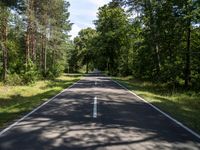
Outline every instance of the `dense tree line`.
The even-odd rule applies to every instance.
[[[86,58],[90,64],[95,64],[91,67],[106,71],[113,75],[131,75],[138,78],[159,82],[167,82],[173,84],[173,85],[182,84],[187,88],[191,85],[198,88],[200,87],[200,40],[200,2],[197,0],[159,0],[161,1],[153,0],[113,0],[112,2],[100,8],[95,22],[96,28],[95,36],[91,35],[89,41],[92,41],[90,45],[83,48],[78,41],[84,36],[84,31],[80,32],[79,36],[75,38],[74,42],[77,53],[87,52],[81,59]],[[85,57],[90,50],[94,54],[90,60]],[[79,59],[80,55],[74,55],[73,57]],[[88,42],[83,40],[81,45]]]
[[[184,84],[187,89],[191,85],[196,88],[200,87],[200,21],[200,2],[197,0],[159,0],[114,0],[108,4],[100,8],[97,14],[97,18],[94,22],[96,29],[88,28],[81,30],[73,42],[69,41],[68,33],[71,27],[69,20],[69,13],[68,11],[69,3],[64,0],[45,0],[41,1],[33,0],[1,0],[0,3],[0,57],[0,73],[4,82],[26,83],[31,82],[38,78],[44,78],[55,77],[64,71],[71,72],[76,72],[83,68],[87,71],[97,68],[112,75],[131,75],[138,78],[159,82],[167,82],[173,85]]]
[[[68,33],[71,28],[71,24],[69,21],[69,13],[68,11],[69,3],[64,0],[44,0],[40,1],[34,0],[0,0],[0,29],[1,33],[0,40],[0,56],[1,54],[0,72],[3,81],[16,80],[11,82],[27,83],[33,81],[37,78],[55,77],[62,73],[66,67],[67,63],[67,51],[69,47],[69,38]]]

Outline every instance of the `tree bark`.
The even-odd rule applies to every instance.
[[[32,61],[35,62],[36,58],[36,36],[35,35],[37,31],[36,30],[36,25],[34,22],[31,30],[32,31],[31,34],[31,40],[30,38],[31,42],[31,55],[30,53]]]
[[[27,13],[28,19],[27,24],[26,41],[26,65],[27,65],[29,60],[31,59],[34,62],[36,58],[36,39],[35,35],[36,31],[36,24],[34,22],[34,5],[35,1],[33,0],[29,0],[28,3]]]
[[[26,63],[27,66],[28,64],[28,62],[30,58],[30,28],[29,30],[30,26],[29,28],[30,24],[28,20],[28,23],[26,35],[26,50],[25,57],[26,61],[25,59]]]
[[[25,57],[26,61],[25,59],[26,64],[26,68],[27,67],[29,59],[30,59],[30,51],[31,39],[30,41],[31,37],[31,24],[32,22],[31,17],[31,13],[32,5],[31,0],[28,0],[28,7],[26,11],[27,11],[27,17],[28,17],[27,21],[27,25],[26,38],[26,50]]]
[[[42,35],[42,40],[41,38],[42,42],[41,45],[42,43],[41,49],[42,47],[42,57],[41,58],[43,59],[41,59],[43,74],[44,72],[44,76],[46,76],[47,67],[46,66],[46,42],[45,35]]]
[[[6,43],[2,42],[1,45],[3,52],[3,80],[5,81],[7,78],[8,62],[8,51],[6,45]]]
[[[47,52],[46,51],[47,47],[46,36],[44,42],[45,42],[44,45],[45,43],[44,52],[44,73],[46,77],[47,69]]]
[[[155,54],[155,61],[156,67],[155,65],[157,72],[158,77],[161,69],[160,53],[159,46],[159,38],[157,28],[156,30],[157,25],[155,21],[155,19],[153,15],[152,4],[150,0],[146,0],[148,1],[145,1],[145,5],[146,15],[149,16],[150,22],[150,26],[149,24],[151,31],[150,39],[151,38],[150,40],[154,43],[150,43],[154,46],[151,47],[155,50],[153,50]]]
[[[6,42],[7,44],[7,31],[8,19],[9,15],[8,12],[8,8],[6,6],[2,6],[3,13],[2,18],[2,23],[0,29],[1,27],[1,46],[3,53],[3,80],[5,81],[7,77],[8,65],[8,50]]]
[[[86,73],[88,73],[88,66],[89,65],[88,62],[89,64],[88,60],[89,62],[88,58],[89,60],[88,53],[89,51],[87,49],[86,56]]]
[[[86,63],[86,73],[88,73],[88,60]]]
[[[187,43],[186,54],[185,69],[185,88],[188,88],[189,87],[190,79],[191,71],[190,64],[191,66],[190,61],[191,61],[190,58],[191,60],[190,55],[190,47],[191,33],[191,29],[190,24],[191,26],[191,21],[189,18],[188,22],[187,37]]]
[[[156,45],[156,49],[155,47],[156,51],[156,55],[157,61],[157,69],[158,75],[161,69],[160,55],[159,47],[157,43]]]

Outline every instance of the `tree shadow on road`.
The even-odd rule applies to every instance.
[[[12,129],[12,132],[3,135],[0,139],[0,149],[5,150],[5,149],[9,150],[14,148],[31,150],[40,149],[52,150],[55,149],[64,150],[62,149],[71,150],[77,150],[112,149],[169,149],[185,149],[200,148],[199,141],[193,137],[182,128],[162,115],[145,103],[139,100],[129,93],[117,86],[113,82],[107,85],[107,91],[105,86],[98,85],[100,87],[95,89],[89,84],[87,84],[83,87],[78,84],[58,96],[52,101],[30,116],[25,120]],[[98,118],[92,118],[93,110],[93,102],[94,96],[98,96]],[[115,85],[117,90],[113,91],[112,89],[115,89]]]

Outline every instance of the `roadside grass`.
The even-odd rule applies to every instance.
[[[0,128],[3,128],[14,120],[19,118],[22,115],[30,111],[50,98],[57,94],[61,91],[80,79],[82,75],[80,74],[63,74],[63,75],[53,80],[44,80],[38,81],[35,83],[31,85],[23,86],[8,86],[1,84],[0,85]]]
[[[166,84],[157,84],[149,82],[136,80],[131,77],[114,77],[113,79],[117,80],[118,82],[127,87],[127,88],[154,105],[175,118],[187,126],[199,133],[200,133],[200,91],[198,92],[190,91],[186,91],[179,89],[174,89],[169,86]]]

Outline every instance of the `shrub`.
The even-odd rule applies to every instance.
[[[14,74],[10,74],[8,75],[5,83],[9,85],[14,85],[12,86],[17,85],[22,85],[23,84],[22,79],[23,78],[19,77],[21,76],[15,73]]]
[[[31,84],[35,82],[38,78],[38,73],[36,67],[36,65],[31,61],[30,60],[26,66],[25,64],[25,68],[24,70],[21,74],[23,83],[26,84]]]
[[[50,79],[53,79],[61,75],[64,71],[64,67],[62,65],[56,64],[58,65],[54,65],[50,68],[49,69],[47,72],[46,77]]]

